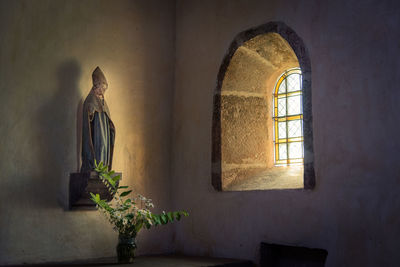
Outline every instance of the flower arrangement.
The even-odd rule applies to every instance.
[[[160,214],[151,213],[150,209],[155,207],[151,200],[139,194],[132,197],[128,196],[134,193],[126,186],[118,186],[121,175],[116,175],[113,170],[108,171],[108,167],[104,166],[101,161],[98,165],[95,161],[95,171],[98,172],[100,178],[111,194],[114,196],[112,201],[108,202],[104,199],[101,199],[99,194],[94,194],[90,191],[91,200],[96,203],[96,207],[105,215],[110,223],[114,226],[113,229],[119,233],[119,237],[120,243],[117,248],[118,256],[120,262],[124,262],[126,260],[120,260],[120,252],[118,248],[121,244],[121,241],[131,238],[135,238],[138,232],[144,227],[149,229],[153,226],[162,225],[166,224],[175,220],[179,221],[181,217],[190,215],[185,211],[163,212]],[[130,250],[132,254],[128,258],[127,262],[132,262],[133,258],[133,251],[136,246],[132,240],[132,246]]]

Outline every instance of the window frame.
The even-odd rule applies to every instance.
[[[216,86],[214,92],[214,102],[212,115],[211,166],[211,183],[215,190],[222,191],[222,185],[221,138],[221,89],[225,74],[232,58],[236,50],[247,41],[261,34],[271,33],[277,33],[288,42],[296,55],[302,72],[303,108],[303,125],[304,147],[304,172],[303,177],[304,189],[314,189],[316,182],[314,164],[313,124],[312,107],[311,72],[311,63],[309,54],[304,42],[297,34],[294,30],[282,22],[274,21],[246,30],[237,34],[231,43],[223,59],[219,69]]]
[[[273,112],[272,116],[273,120],[274,146],[274,158],[275,166],[302,165],[304,164],[304,145],[303,122],[303,107],[302,103],[303,93],[300,79],[300,83],[300,90],[288,92],[287,82],[287,78],[293,74],[299,74],[302,80],[302,73],[300,68],[297,67],[295,68],[288,69],[281,74],[277,80],[274,88],[273,99]],[[288,114],[289,105],[288,98],[292,96],[300,96],[300,113],[294,114]],[[301,120],[301,135],[294,137],[289,137],[289,129],[288,122],[296,120]],[[297,158],[291,158],[289,151],[289,144],[296,142],[301,142],[302,157]],[[283,98],[287,99],[286,100],[285,109],[285,115],[280,117],[278,109],[279,107],[278,101]],[[285,138],[279,138],[279,123],[284,122],[286,123],[286,133]],[[286,152],[287,154],[286,159],[282,159],[279,157],[280,153],[280,145],[286,144]],[[285,81],[285,93],[279,93],[280,86]]]

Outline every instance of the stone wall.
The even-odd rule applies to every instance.
[[[234,53],[224,74],[221,88],[216,88],[217,97],[221,99],[221,104],[214,106],[215,112],[220,112],[220,132],[215,133],[221,137],[221,170],[222,190],[228,189],[232,183],[238,183],[251,179],[262,172],[274,167],[274,158],[273,107],[272,103],[275,85],[278,78],[285,70],[299,66],[297,58],[289,44],[278,33],[268,33],[259,35],[243,43]]]

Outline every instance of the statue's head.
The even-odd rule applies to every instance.
[[[108,87],[108,84],[106,79],[103,73],[99,67],[96,67],[92,74],[93,85],[93,89],[96,95],[101,96],[103,96]]]

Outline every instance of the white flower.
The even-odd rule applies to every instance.
[[[148,202],[147,204],[146,202],[146,207],[149,208],[154,208],[154,204],[150,202]]]

